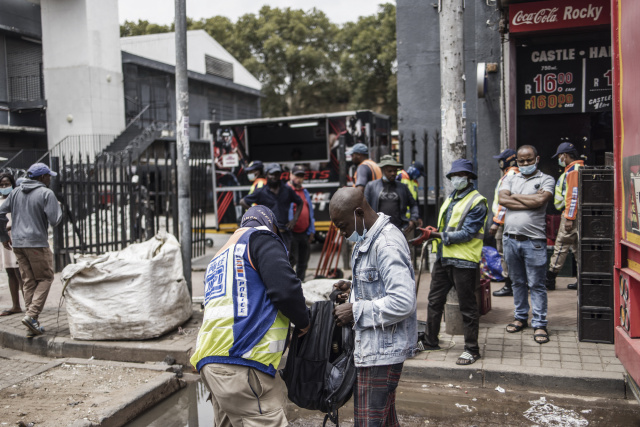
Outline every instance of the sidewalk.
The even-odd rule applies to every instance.
[[[506,333],[504,326],[512,320],[513,304],[512,297],[492,298],[492,311],[481,318],[479,337],[482,359],[469,367],[455,366],[455,361],[463,351],[464,337],[446,335],[442,326],[441,344],[444,350],[420,353],[404,364],[403,381],[429,382],[490,388],[519,389],[621,398],[626,398],[624,369],[616,357],[613,345],[578,342],[576,323],[576,292],[568,290],[565,285],[573,279],[558,279],[558,290],[549,293],[549,329],[551,341],[543,346],[534,342],[531,327],[517,334]],[[0,346],[44,356],[104,359],[125,362],[160,362],[169,356],[186,367],[185,371],[189,372],[189,357],[194,349],[198,329],[203,318],[199,303],[193,303],[193,317],[178,330],[156,339],[141,341],[77,341],[70,337],[64,304],[58,314],[58,306],[62,286],[57,276],[40,321],[47,331],[44,335],[30,339],[26,338],[20,315],[0,317]],[[204,296],[202,282],[208,261],[229,236],[220,235],[205,257],[194,261],[192,278],[194,299]],[[426,319],[426,303],[430,278],[428,273],[423,273],[418,300],[418,320]],[[0,286],[0,307],[10,306],[7,286]],[[320,250],[318,246],[314,251],[310,265],[315,265]],[[492,291],[501,288],[501,283],[492,283]]]

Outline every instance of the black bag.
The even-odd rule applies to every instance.
[[[337,327],[333,315],[334,304],[337,296],[342,291],[336,290],[330,296],[330,301],[315,302],[311,308],[310,328],[306,335],[299,338],[297,329],[294,331],[282,377],[288,389],[288,398],[299,407],[312,410],[318,410],[326,414],[323,425],[329,420],[338,425],[338,409],[351,398],[356,377],[356,371],[354,363],[354,335],[351,327]]]

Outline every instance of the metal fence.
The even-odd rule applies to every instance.
[[[158,140],[137,158],[132,158],[131,152],[103,153],[93,158],[89,155],[51,157],[52,167],[60,172],[51,185],[63,208],[63,220],[54,230],[55,269],[59,271],[74,260],[74,254],[100,254],[121,249],[132,243],[146,240],[162,229],[178,237],[177,178],[175,141]],[[192,253],[195,258],[205,253],[205,233],[206,193],[202,190],[210,180],[208,164],[211,160],[210,144],[192,143],[191,157],[192,217]]]

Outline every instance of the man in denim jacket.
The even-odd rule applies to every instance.
[[[398,426],[395,404],[395,392],[405,360],[416,353],[417,332],[415,278],[408,246],[402,232],[390,223],[388,216],[376,213],[369,205],[360,191],[352,187],[339,189],[331,200],[329,209],[332,220],[345,238],[355,243],[351,259],[353,282],[341,281],[333,285],[339,289],[349,292],[349,302],[339,305],[334,312],[337,324],[341,326],[353,324],[355,332],[355,349],[354,356],[357,373],[357,383],[354,389],[354,412],[355,426]],[[346,292],[340,300],[347,300]]]

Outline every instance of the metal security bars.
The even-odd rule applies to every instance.
[[[132,243],[147,240],[160,230],[164,230],[178,237],[177,181],[175,141],[158,140],[134,160],[129,150],[117,152],[104,152],[93,158],[88,155],[52,157],[52,168],[60,172],[51,185],[63,208],[63,218],[60,225],[54,229],[55,268],[59,271],[74,260],[74,254],[99,254],[122,249]],[[192,257],[202,256],[205,251],[205,227],[207,182],[211,182],[210,175],[211,147],[206,143],[192,143],[191,160],[192,216]]]

